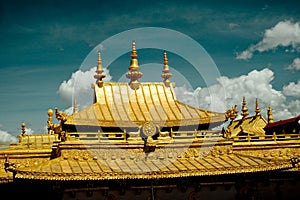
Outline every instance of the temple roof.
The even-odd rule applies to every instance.
[[[183,103],[177,100],[172,86],[168,87],[162,82],[145,82],[139,83],[139,89],[132,89],[128,83],[104,82],[102,86],[94,85],[95,89],[96,102],[90,106],[84,109],[79,112],[67,117],[65,124],[88,125],[92,126],[115,127],[136,127],[141,126],[147,122],[151,122],[162,127],[185,126],[191,125],[206,124],[225,121],[225,114],[223,113],[213,112],[191,106]]]
[[[292,123],[298,123],[300,127],[300,114],[296,117],[295,117],[287,119],[277,121],[272,123],[268,123],[266,127],[264,128],[266,129],[280,126],[284,125],[288,125]]]
[[[256,116],[253,116],[240,119],[232,121],[230,125],[226,128],[226,133],[230,133],[230,136],[233,137],[237,136],[241,133],[246,133],[251,135],[262,136],[265,134],[264,128],[267,124],[266,120],[260,115]]]
[[[133,158],[128,154],[121,158],[104,158],[105,153],[101,152],[88,156],[89,152],[87,150],[85,156],[64,156],[45,162],[40,165],[21,169],[20,167],[16,172],[16,178],[21,179],[61,180],[95,180],[130,179],[146,179],[169,178],[218,175],[227,174],[252,173],[264,171],[271,171],[291,168],[292,165],[288,159],[283,160],[241,155],[229,152],[215,155],[210,155],[203,157],[183,157],[173,160],[168,157],[164,156],[156,158],[135,157]]]

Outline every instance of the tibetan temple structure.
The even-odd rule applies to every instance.
[[[243,99],[240,117],[236,106],[222,113],[201,109],[188,105],[177,100],[174,91],[175,84],[169,81],[172,76],[170,71],[166,51],[164,54],[162,82],[138,82],[142,75],[139,68],[135,44],[133,42],[129,70],[126,76],[130,82],[105,82],[100,53],[98,53],[97,69],[95,76],[96,82],[93,86],[95,103],[79,111],[74,103],[74,112],[70,116],[58,110],[48,110],[48,133],[40,134],[26,134],[24,122],[18,143],[11,143],[0,151],[0,193],[13,199],[93,199],[114,200],[135,199],[152,200],[177,199],[184,200],[207,199],[299,199],[300,191],[299,161],[300,151],[300,115],[294,118],[274,122],[272,115],[272,107],[268,108],[267,120],[262,117],[257,100],[255,107],[255,116],[249,116],[246,99]],[[228,120],[230,124],[222,130],[214,129]],[[54,113],[60,124],[54,124],[52,118]]]

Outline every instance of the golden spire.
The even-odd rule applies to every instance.
[[[245,96],[243,98],[242,107],[242,111],[241,109],[242,113],[241,114],[243,117],[244,119],[247,115],[248,117],[249,112],[248,114],[248,109],[246,104],[247,104]]]
[[[164,51],[164,65],[163,70],[161,76],[164,80],[164,84],[168,87],[170,86],[170,82],[169,78],[173,77],[172,76],[172,73],[171,75],[170,70],[168,64],[168,60],[166,51]]]
[[[98,86],[98,87],[102,87],[103,85],[103,81],[101,80],[107,76],[103,73],[104,71],[102,65],[102,61],[100,51],[98,51],[98,55],[97,64],[96,75],[95,73],[94,77],[97,81],[96,82]]]
[[[78,112],[78,107],[77,106],[76,99],[74,97],[73,108],[73,114]]]
[[[255,113],[256,111],[256,116],[259,116],[261,111],[260,110],[258,103],[258,99],[256,97],[256,106]]]
[[[127,72],[126,76],[129,80],[130,78],[130,83],[129,83],[132,89],[137,89],[139,88],[139,84],[138,79],[142,77],[143,74],[140,72],[139,71],[138,61],[137,56],[138,58],[136,50],[135,42],[133,40],[132,44],[131,61],[130,60],[129,72]]]
[[[272,108],[269,104],[268,108],[268,112],[267,110],[268,116],[268,123],[273,123],[274,122],[273,118],[272,109]]]
[[[22,132],[22,136],[26,134],[26,124],[23,122],[22,121],[21,128]]]
[[[47,113],[48,115],[47,127],[48,125],[47,129],[48,127],[48,132],[49,134],[52,133],[53,129],[52,131],[53,123],[53,117],[52,119],[53,114],[53,110],[51,109],[49,109]]]

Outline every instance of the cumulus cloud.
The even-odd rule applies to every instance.
[[[79,107],[83,107],[86,103],[82,103],[84,102],[92,100],[93,91],[91,88],[91,84],[95,82],[94,76],[96,69],[96,67],[94,67],[87,71],[83,71],[79,70],[73,73],[70,79],[66,80],[61,83],[57,92],[66,103],[70,106],[72,106],[72,102],[74,96],[75,97]],[[111,78],[110,74],[109,76],[109,71],[105,68],[104,67],[104,72],[106,76],[103,81],[109,81]]]
[[[283,87],[283,92],[286,96],[299,97],[300,97],[300,80],[297,82],[299,83],[291,82],[286,86]]]
[[[300,70],[300,58],[295,58],[292,63],[292,64],[287,67],[288,70]]]
[[[300,113],[300,100],[295,100],[291,101],[288,105],[288,110],[289,110],[291,111],[293,116],[298,116]]]
[[[255,103],[256,97],[259,101],[259,105],[263,115],[266,117],[267,109],[268,105],[271,105],[273,109],[273,115],[276,120],[284,119],[295,116],[297,112],[300,113],[300,106],[297,105],[298,101],[288,103],[285,96],[282,91],[279,91],[273,88],[271,82],[274,78],[274,73],[270,69],[266,68],[260,71],[254,70],[245,75],[234,78],[230,78],[223,76],[218,79],[218,84],[203,88],[198,88],[194,90],[188,90],[184,87],[175,88],[178,100],[188,103],[198,104],[198,107],[206,109],[212,109],[210,100],[216,101],[215,104],[224,104],[227,109],[232,107],[233,105],[237,105],[239,110],[241,109],[243,95],[246,97],[248,109],[251,114],[255,114]],[[210,91],[221,91],[225,91],[225,95],[219,95],[220,98],[215,98],[217,93],[213,92],[215,96],[209,99]],[[214,111],[224,112],[225,109],[216,108]]]
[[[34,134],[34,130],[30,128],[25,127],[25,133],[28,134]]]
[[[294,50],[300,51],[300,23],[298,22],[294,23],[289,20],[285,20],[287,21],[283,21],[279,22],[273,27],[269,29],[265,30],[263,38],[261,41],[254,45],[250,45],[250,47],[242,52],[237,54],[236,57],[238,59],[242,59],[246,60],[252,58],[253,54],[255,51],[262,52],[270,50],[275,49],[280,46],[285,47],[291,46]]]
[[[0,130],[0,142],[16,142],[17,140],[17,138],[6,131]]]

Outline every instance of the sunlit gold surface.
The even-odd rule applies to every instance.
[[[183,103],[177,100],[173,88],[164,86],[164,83],[147,83],[143,82],[138,90],[132,90],[128,84],[129,83],[104,83],[103,87],[100,88],[96,86],[95,90],[96,96],[96,103],[79,112],[67,117],[66,125],[68,124],[102,126],[117,127],[137,127],[151,121],[153,123],[162,127],[185,126],[189,125],[206,124],[216,122],[221,122],[225,121],[225,117],[224,113],[213,112],[193,107]]]

